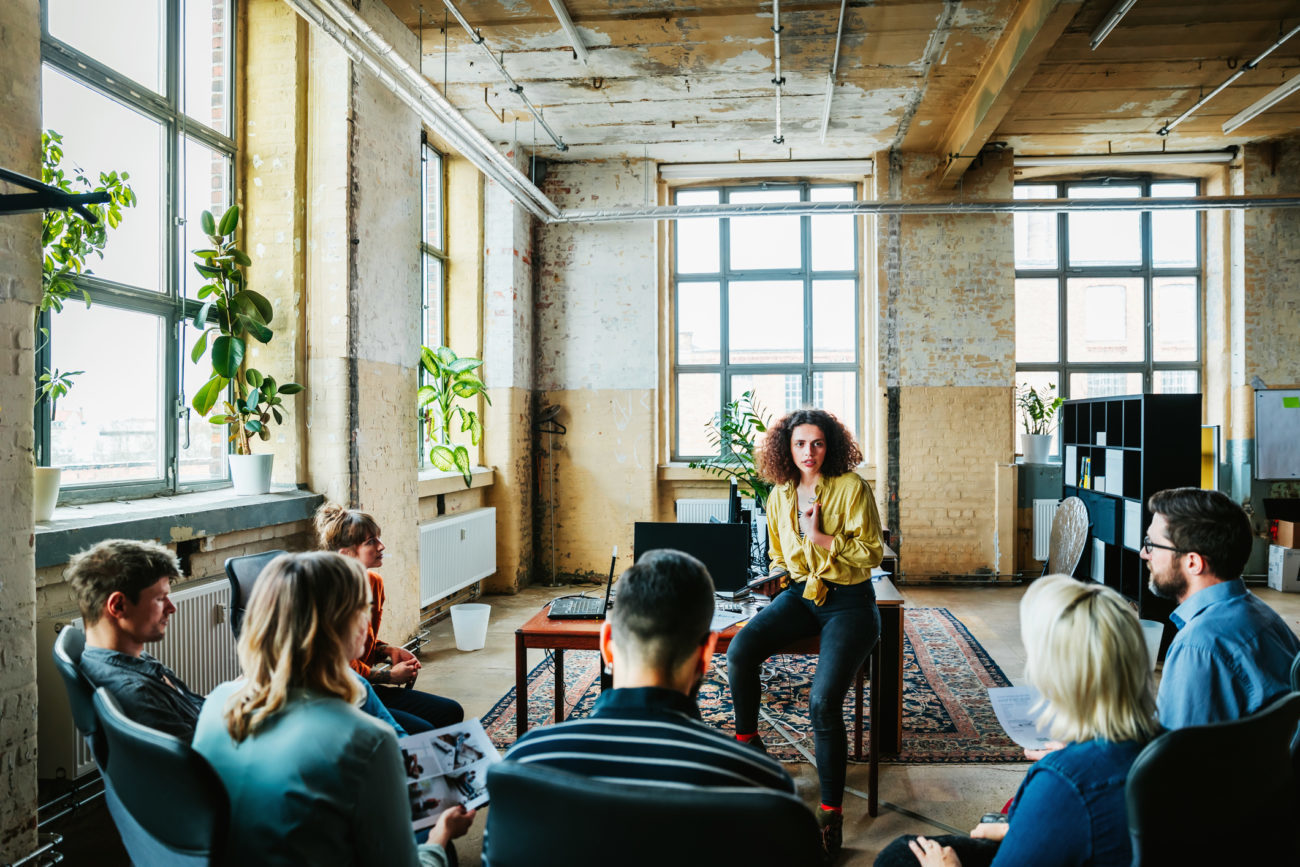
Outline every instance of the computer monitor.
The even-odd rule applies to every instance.
[[[634,560],[638,560],[646,551],[663,548],[680,550],[699,559],[709,571],[717,592],[728,595],[743,591],[750,577],[751,524],[743,523],[636,522],[634,526]]]

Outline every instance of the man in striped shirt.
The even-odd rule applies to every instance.
[[[714,607],[714,586],[701,561],[679,551],[659,550],[648,552],[618,580],[617,602],[601,629],[600,649],[605,665],[612,668],[614,688],[602,694],[590,716],[527,732],[505,756],[521,763],[541,763],[573,773],[618,783],[691,787],[763,787],[794,793],[793,782],[777,761],[704,724],[695,699],[712,657],[717,636],[709,630]]]

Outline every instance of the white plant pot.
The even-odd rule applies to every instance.
[[[60,488],[61,476],[61,469],[56,467],[34,467],[33,499],[33,509],[35,521],[40,522],[51,521],[57,502]]]
[[[1052,438],[1051,434],[1022,434],[1022,446],[1025,458],[1025,463],[1034,464],[1048,464]]]
[[[231,454],[228,456],[232,483],[236,495],[256,495],[269,493],[271,484],[273,454],[243,455]]]

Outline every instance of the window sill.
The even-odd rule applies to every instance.
[[[166,544],[309,519],[323,501],[323,496],[288,485],[276,485],[268,495],[237,496],[228,488],[182,495],[58,507],[52,521],[37,523],[35,531],[36,566],[40,568],[67,562],[72,555],[101,541],[114,538],[157,539]]]
[[[494,482],[495,469],[488,467],[474,467],[471,471],[471,482],[467,489],[461,473],[453,471],[448,472],[429,469],[420,471],[417,483],[417,494],[419,498],[435,496],[491,486]]]

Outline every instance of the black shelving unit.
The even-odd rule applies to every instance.
[[[1166,623],[1161,655],[1174,635],[1168,616],[1176,605],[1149,592],[1147,572],[1138,552],[1152,517],[1145,506],[1150,495],[1165,488],[1200,485],[1201,394],[1146,394],[1067,401],[1063,407],[1061,425],[1064,466],[1064,496],[1078,496],[1087,508],[1092,530],[1078,574],[1104,582],[1135,602],[1141,617]]]

